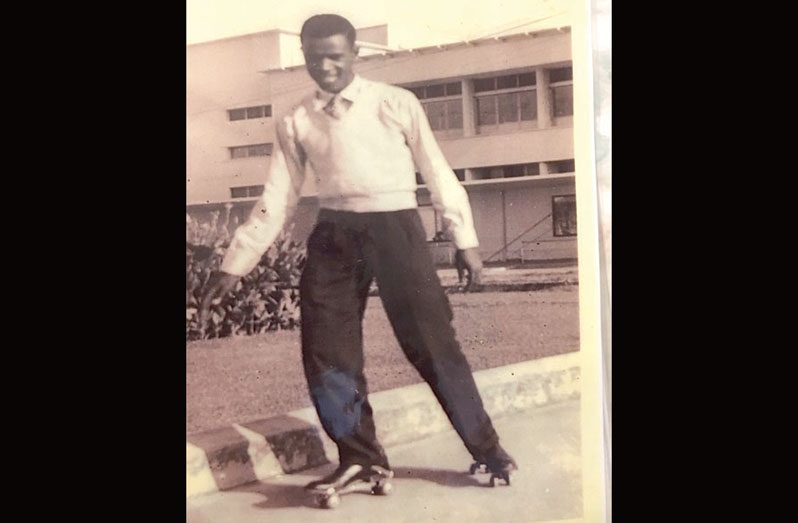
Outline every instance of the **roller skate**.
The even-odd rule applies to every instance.
[[[485,473],[491,472],[489,483],[490,487],[495,487],[497,478],[505,481],[506,485],[510,486],[510,473],[518,469],[516,462],[513,459],[498,443],[494,448],[489,451],[482,456],[478,457],[474,463],[469,467],[469,473],[473,475],[478,472]]]
[[[321,479],[309,483],[305,488],[313,497],[315,504],[320,508],[334,508],[340,504],[340,496],[352,492],[368,492],[375,495],[387,495],[391,492],[393,487],[390,481],[394,474],[389,468],[373,465],[367,467],[357,464],[339,466],[333,473]]]

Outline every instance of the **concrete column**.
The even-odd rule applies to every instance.
[[[536,70],[537,108],[537,118],[538,128],[543,129],[552,127],[553,104],[551,98],[549,71],[543,67],[538,67]]]
[[[475,173],[474,169],[467,168],[465,169],[464,170],[464,177],[465,181],[475,180]]]
[[[539,165],[539,175],[545,175],[550,174],[549,171],[549,167],[548,162],[540,162]]]
[[[477,128],[476,124],[477,120],[476,109],[476,100],[474,96],[474,89],[473,80],[469,79],[463,79],[462,82],[463,125],[463,136],[475,136],[477,133]]]

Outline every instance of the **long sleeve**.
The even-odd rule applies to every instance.
[[[253,208],[248,220],[237,228],[221,266],[222,271],[243,277],[256,267],[262,256],[275,240],[287,221],[296,209],[305,175],[305,155],[296,140],[291,116],[281,119],[276,127],[277,142],[274,147],[263,193]]]
[[[476,248],[479,244],[474,225],[470,204],[467,193],[454,173],[440,150],[422,106],[415,96],[409,93],[407,97],[407,110],[410,116],[406,120],[405,137],[412,152],[414,160],[431,195],[433,207],[442,214],[445,229],[451,235],[457,249]]]

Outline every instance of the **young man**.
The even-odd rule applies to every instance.
[[[302,27],[301,40],[308,73],[320,88],[277,122],[277,139],[263,193],[247,222],[238,228],[219,272],[209,286],[200,309],[203,318],[211,302],[229,292],[240,277],[252,270],[281,230],[297,204],[308,165],[316,173],[320,207],[317,223],[308,241],[308,257],[300,285],[303,364],[311,397],[326,432],[338,445],[340,466],[332,475],[307,485],[311,489],[337,489],[352,482],[392,476],[386,454],[377,440],[363,369],[362,321],[371,282],[375,277],[389,320],[405,354],[431,388],[473,458],[506,482],[517,464],[501,447],[451,325],[452,312],[435,270],[417,209],[415,170],[417,166],[457,248],[458,266],[467,271],[469,287],[479,283],[482,266],[468,197],[438,147],[421,104],[410,91],[359,77],[352,69],[358,52],[353,25],[338,15],[314,15]]]

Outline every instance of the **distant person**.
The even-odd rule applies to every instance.
[[[300,284],[302,358],[311,398],[325,431],[338,446],[340,465],[331,475],[308,484],[307,489],[330,497],[354,482],[371,482],[378,491],[393,474],[384,450],[377,440],[364,374],[362,321],[372,280],[376,278],[382,303],[404,353],[433,391],[474,460],[509,484],[509,473],[518,466],[499,444],[499,438],[485,409],[451,323],[453,313],[435,270],[417,209],[415,169],[417,165],[455,245],[457,264],[467,272],[469,290],[480,283],[482,265],[468,197],[440,150],[419,100],[408,90],[362,78],[352,70],[358,52],[353,24],[340,16],[327,14],[310,17],[301,28],[301,40],[307,71],[319,88],[276,122],[277,137],[264,190],[247,221],[237,229],[222,264],[209,285],[201,303],[200,322],[204,319],[212,301],[226,295],[240,279],[255,267],[295,209],[308,165],[317,174],[320,210],[315,227],[308,240],[308,256]]]

